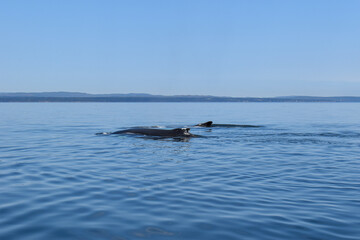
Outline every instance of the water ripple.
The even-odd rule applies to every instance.
[[[193,133],[205,136],[182,141],[167,139],[156,140],[140,137],[118,136],[95,136],[94,132],[138,125],[149,126],[156,124],[163,126],[196,123],[204,105],[151,105],[155,112],[165,117],[158,123],[159,116],[145,115],[150,105],[133,105],[129,108],[124,105],[46,105],[20,105],[7,108],[5,104],[0,107],[6,114],[0,114],[0,139],[5,139],[0,147],[0,239],[153,239],[336,239],[359,240],[360,219],[356,213],[360,211],[360,125],[355,121],[359,106],[348,106],[343,114],[354,115],[345,121],[340,112],[337,118],[331,119],[319,116],[314,120],[315,107],[300,126],[298,119],[305,117],[310,105],[285,105],[286,111],[273,114],[279,105],[221,105],[208,105],[208,112],[223,113],[229,119],[223,119],[224,123],[240,119],[246,124],[262,125],[262,128],[236,128],[192,129]],[[287,113],[295,108],[303,114],[291,120]],[[254,108],[259,108],[252,117],[244,116],[242,108],[250,115]],[[264,113],[271,117],[261,123]],[[203,115],[205,119],[219,115]],[[172,122],[175,115],[178,122]],[[120,111],[113,111],[115,106]],[[298,106],[306,106],[306,110]]]

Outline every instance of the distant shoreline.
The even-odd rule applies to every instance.
[[[248,97],[244,98],[227,97],[205,96],[159,96],[155,95],[137,96],[133,94],[133,96],[116,96],[75,96],[59,96],[49,96],[42,93],[38,93],[46,96],[39,96],[35,93],[30,96],[13,96],[22,94],[16,92],[14,95],[10,94],[0,94],[0,102],[360,102],[360,97],[310,97],[306,96],[298,97],[285,97],[263,98]]]

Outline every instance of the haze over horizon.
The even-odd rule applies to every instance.
[[[202,95],[244,97],[308,96],[359,96],[360,88],[360,1],[355,0],[341,1],[330,0],[300,1],[273,0],[269,1],[224,1],[206,0],[188,1],[143,0],[135,1],[53,1],[37,0],[33,1],[17,0],[0,2],[0,27],[2,31],[0,41],[0,92],[83,92],[97,94],[120,93],[145,93],[157,95]]]

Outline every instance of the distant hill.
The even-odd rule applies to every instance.
[[[221,97],[215,96],[193,95],[178,95],[172,96],[154,95],[143,93],[113,94],[92,94],[77,92],[42,92],[36,93],[16,92],[14,93],[0,93],[0,102],[360,102],[360,97],[347,96],[331,97],[301,96],[285,96],[269,98],[247,97]]]
[[[77,92],[40,92],[36,93],[20,92],[16,92],[14,93],[0,93],[0,97],[61,97],[59,98],[68,97],[76,97],[74,98],[81,97],[141,97],[156,96],[151,94],[139,93],[119,94],[92,94]]]
[[[318,101],[337,102],[358,102],[360,101],[360,97],[350,96],[343,96],[329,97],[325,97],[307,96],[283,96],[281,97],[276,97],[276,98],[289,100],[300,101]]]

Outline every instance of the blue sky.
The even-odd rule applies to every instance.
[[[261,97],[292,95],[338,96],[345,95],[360,96],[360,1],[356,0],[297,0],[246,0],[130,0],[126,1],[96,0],[43,0],[2,0],[0,6],[0,92],[75,91],[93,93],[145,93],[169,95],[180,94],[191,94],[244,97],[248,96]]]

